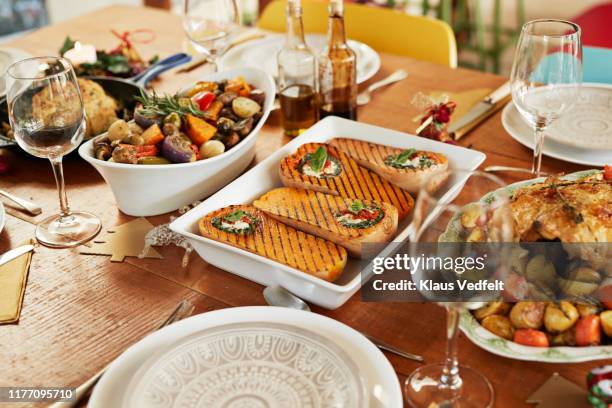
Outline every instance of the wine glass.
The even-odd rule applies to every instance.
[[[229,45],[230,37],[238,29],[240,19],[236,2],[235,0],[184,0],[183,6],[183,28],[187,36],[197,51],[204,54],[208,58],[208,62],[213,65],[215,73],[217,70],[217,59],[219,55],[222,55]]]
[[[528,22],[523,26],[515,53],[511,76],[512,100],[520,113],[534,129],[535,139],[532,173],[539,177],[541,166],[542,150],[546,128],[573,104],[578,96],[582,79],[582,61],[581,28],[576,24],[564,20],[543,19]]]
[[[501,189],[506,185],[496,176],[481,172],[471,172],[454,169],[448,176],[467,179],[465,186],[455,199],[442,202],[426,187],[430,185],[429,180],[425,180],[419,192],[415,208],[411,238],[410,255],[413,259],[426,256],[441,259],[451,256],[455,259],[468,256],[478,260],[477,255],[486,258],[487,271],[481,273],[499,272],[500,259],[495,262],[501,242],[511,242],[514,229],[508,203],[509,195],[503,191],[487,196],[489,192]],[[411,407],[445,406],[459,408],[472,407],[477,408],[492,407],[494,399],[493,387],[487,379],[475,369],[459,364],[457,355],[459,322],[462,313],[467,309],[475,309],[482,306],[484,301],[496,299],[500,291],[477,292],[457,289],[457,284],[453,292],[437,292],[420,290],[421,295],[430,302],[435,302],[446,309],[446,357],[444,362],[424,366],[414,371],[405,381],[405,397]],[[474,279],[479,272],[474,270],[462,271],[457,265],[451,270],[431,270],[418,266],[412,272],[412,280],[420,288],[419,280],[431,280],[437,282],[455,282],[460,279]]]
[[[48,158],[51,162],[59,194],[60,214],[51,216],[37,224],[36,237],[39,242],[47,246],[59,248],[72,247],[88,241],[97,235],[101,228],[101,223],[98,217],[90,213],[73,211],[69,209],[65,188],[62,164],[62,157],[76,148],[83,139],[86,123],[82,99],[76,76],[69,61],[63,58],[51,57],[35,57],[16,62],[7,69],[7,98],[10,123],[16,140],[20,147],[36,157]]]

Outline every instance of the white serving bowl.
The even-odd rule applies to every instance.
[[[94,139],[88,141],[79,147],[80,156],[94,166],[111,188],[119,209],[127,215],[136,216],[151,216],[169,212],[209,196],[238,176],[250,163],[254,157],[256,137],[268,117],[274,103],[275,85],[273,79],[263,71],[251,68],[229,70],[207,75],[200,80],[205,81],[215,81],[243,76],[248,82],[265,92],[266,98],[263,108],[263,115],[250,134],[234,147],[220,155],[207,159],[189,163],[158,165],[138,165],[110,162],[99,160],[94,157],[93,146]]]

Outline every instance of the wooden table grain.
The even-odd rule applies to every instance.
[[[0,326],[0,386],[77,386],[156,326],[180,299],[189,298],[196,306],[196,313],[227,307],[265,304],[260,285],[215,268],[193,255],[187,268],[179,266],[183,251],[174,247],[162,248],[163,260],[128,258],[122,263],[111,263],[107,257],[79,254],[77,249],[58,250],[38,247],[33,258],[21,318],[18,324]],[[137,46],[145,59],[157,53],[162,57],[181,50],[184,38],[179,17],[151,9],[114,6],[57,25],[41,29],[8,44],[36,55],[55,55],[66,36],[107,49],[117,44],[109,29],[128,30],[147,27],[156,32],[155,42]],[[372,102],[358,111],[360,121],[402,131],[413,132],[416,124],[411,119],[418,113],[410,101],[416,92],[442,91],[459,92],[477,88],[496,88],[506,78],[479,72],[445,67],[391,55],[381,55],[382,67],[374,81],[401,67],[411,73],[406,80],[377,92]],[[405,350],[423,355],[427,362],[443,361],[445,340],[443,309],[433,304],[407,303],[363,303],[357,293],[344,306],[332,311],[314,308],[316,312],[329,316]],[[496,407],[523,407],[527,397],[556,371],[583,386],[587,371],[599,363],[551,364],[518,361],[495,356],[477,347],[460,335],[460,361],[479,370],[492,381],[496,394]],[[90,211],[100,216],[105,229],[133,219],[117,210],[110,189],[92,167],[73,154],[65,160],[65,173],[71,207]],[[47,216],[57,210],[57,195],[49,163],[13,150],[6,153],[14,156],[12,173],[0,176],[0,187],[41,204]],[[499,112],[461,140],[459,144],[487,153],[486,165],[530,166],[531,151],[516,142],[502,129]],[[0,251],[5,251],[32,237],[37,218],[9,216],[0,237]],[[282,135],[277,115],[272,115],[258,138],[256,163],[290,140]],[[173,92],[186,86],[208,71],[209,67],[202,67],[187,74],[166,73],[153,85],[157,90]],[[544,157],[543,170],[549,172],[572,172],[585,168]],[[387,353],[401,381],[419,365]],[[148,218],[155,224],[167,222],[169,215]],[[518,181],[520,176],[507,175],[506,182]],[[8,214],[18,214],[10,208]]]

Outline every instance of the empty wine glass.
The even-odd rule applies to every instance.
[[[534,128],[535,138],[532,171],[536,176],[540,175],[542,152],[546,128],[573,104],[577,98],[582,80],[582,58],[581,31],[579,26],[571,22],[561,20],[543,19],[528,22],[523,26],[515,53],[511,76],[512,99],[519,112]]]
[[[472,172],[453,169],[451,177],[468,179],[458,197],[450,201],[442,202],[425,187],[420,189],[415,208],[410,250],[413,260],[426,255],[442,259],[451,256],[455,258],[486,251],[487,269],[497,271],[497,264],[490,259],[501,248],[502,242],[511,242],[513,230],[511,214],[508,205],[508,195],[502,192],[481,199],[491,192],[504,187],[505,183],[495,176],[481,172]],[[497,296],[497,292],[483,293],[457,289],[458,284],[452,292],[419,291],[426,300],[437,303],[446,309],[446,359],[442,362],[423,366],[413,372],[405,381],[405,397],[410,406],[421,408],[435,407],[474,408],[492,407],[494,399],[493,387],[487,379],[475,369],[458,364],[458,334],[461,315],[466,309],[475,309],[482,306],[483,302]],[[422,263],[413,270],[412,280],[421,289],[419,281],[430,280],[444,284],[462,279],[474,279],[476,275],[456,269],[450,270],[430,270],[422,267]],[[422,186],[429,186],[429,181],[425,180]]]
[[[183,28],[187,36],[197,51],[205,55],[213,66],[215,71],[217,71],[217,59],[227,48],[232,35],[238,28],[240,19],[236,2],[235,0],[184,0],[183,6]]]
[[[36,237],[39,242],[47,246],[60,248],[76,246],[93,238],[101,230],[101,222],[95,215],[85,212],[76,212],[69,209],[65,188],[62,164],[62,157],[76,148],[83,139],[86,123],[82,99],[76,76],[69,61],[63,58],[49,57],[38,57],[16,62],[7,69],[7,98],[10,123],[16,140],[20,147],[32,155],[49,159],[52,165],[59,194],[60,214],[49,217],[37,224]]]

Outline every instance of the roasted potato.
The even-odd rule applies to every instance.
[[[475,228],[478,224],[481,217],[481,207],[477,204],[470,204],[464,208],[464,210],[460,217],[461,225],[465,228],[470,229]]]
[[[581,297],[590,295],[594,293],[599,287],[597,283],[585,282],[581,281],[564,279],[565,278],[557,278],[559,287],[564,294],[568,296],[572,296]]]
[[[510,304],[505,302],[498,301],[494,302],[490,302],[486,304],[482,307],[474,311],[473,313],[477,320],[481,320],[489,316],[494,315],[506,315],[510,309]]]
[[[599,312],[600,308],[594,304],[576,303],[575,305],[581,318],[582,317],[583,317],[596,314]]]
[[[494,314],[486,317],[482,320],[481,324],[484,328],[497,335],[508,340],[512,340],[514,335],[514,329],[510,320],[508,317]]]
[[[519,302],[513,306],[510,312],[510,319],[514,327],[520,329],[539,329],[543,324],[545,308],[545,303],[541,302],[523,301],[524,302]]]
[[[550,342],[551,346],[576,346],[575,332],[572,328],[568,330],[564,331],[554,335],[550,335]]]
[[[528,282],[532,282],[544,287],[553,288],[556,286],[557,274],[554,265],[543,255],[537,255],[528,261],[526,266],[525,273]]]
[[[595,270],[589,267],[585,266],[580,266],[576,268],[571,270],[567,274],[567,279],[577,281],[588,283],[599,283],[602,278],[600,274]]]
[[[544,316],[544,324],[548,332],[553,333],[563,332],[571,328],[575,324],[579,317],[579,314],[576,308],[572,303],[566,301],[562,301],[557,304],[553,303],[547,305]]]
[[[604,332],[608,337],[612,338],[612,310],[608,310],[606,311],[605,311],[600,314],[601,324],[602,328]]]

